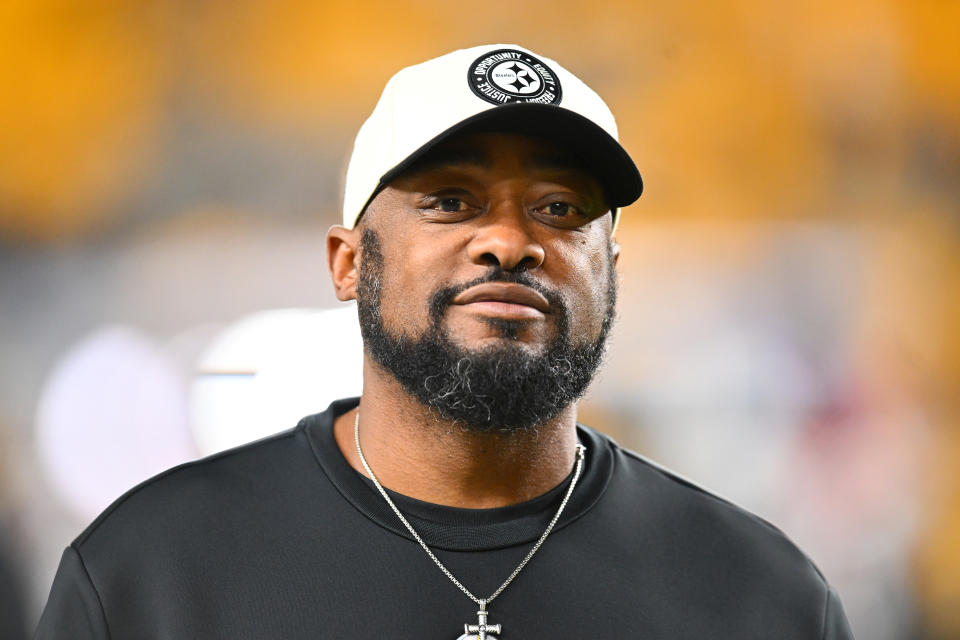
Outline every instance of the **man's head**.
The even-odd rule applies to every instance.
[[[352,229],[375,193],[435,147],[454,136],[479,132],[519,133],[554,140],[595,170],[614,209],[628,205],[640,196],[643,186],[640,174],[628,153],[619,145],[617,124],[611,111],[599,95],[557,62],[515,45],[494,44],[462,49],[403,69],[389,79],[375,108],[358,132],[346,174],[343,204],[343,226]]]
[[[397,380],[409,394],[441,416],[480,430],[516,430],[546,423],[582,395],[598,367],[614,314],[616,248],[611,239],[614,211],[630,185],[612,184],[605,168],[615,159],[599,165],[569,136],[532,126],[521,104],[511,106],[514,116],[483,116],[484,126],[456,127],[424,145],[385,173],[374,189],[357,224],[333,228],[328,238],[329,261],[338,297],[357,300],[366,353],[371,362]],[[550,117],[567,118],[565,111],[555,106]],[[596,137],[598,128],[593,124],[583,135]],[[513,71],[514,83],[525,68],[519,65]],[[546,67],[538,82],[554,71]]]

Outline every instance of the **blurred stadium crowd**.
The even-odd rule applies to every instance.
[[[849,0],[692,2],[564,0],[478,3],[470,10],[437,0],[335,2],[301,0],[10,0],[0,4],[0,410],[0,638],[24,638],[38,617],[62,549],[109,502],[135,483],[173,464],[282,428],[356,388],[359,371],[348,381],[323,379],[323,361],[357,358],[348,309],[338,309],[326,274],[323,237],[337,217],[341,176],[353,136],[389,76],[401,66],[480,42],[517,42],[562,62],[608,99],[648,188],[620,221],[621,302],[607,367],[582,407],[582,420],[777,524],[807,551],[840,590],[857,637],[879,640],[960,638],[960,46],[960,3],[950,0]]]

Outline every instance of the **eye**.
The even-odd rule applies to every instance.
[[[562,194],[556,194],[545,196],[531,212],[544,223],[558,228],[571,229],[578,228],[590,222],[596,216],[591,213],[593,207],[585,201],[582,205],[579,198]],[[568,200],[579,203],[574,204]]]
[[[447,197],[439,200],[435,206],[439,210],[445,212],[457,212],[463,210],[466,206],[462,199],[454,197]]]
[[[425,194],[418,199],[416,206],[424,220],[438,222],[459,222],[470,218],[479,213],[480,209],[476,197],[471,193],[462,189],[443,189],[436,192]]]
[[[555,222],[562,222],[565,224],[585,221],[588,217],[580,207],[565,201],[559,200],[538,207],[535,211],[546,218]]]
[[[553,202],[545,207],[545,212],[552,216],[563,217],[580,214],[579,209],[570,203],[562,202]]]

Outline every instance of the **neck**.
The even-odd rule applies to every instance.
[[[407,496],[436,504],[465,508],[494,508],[522,502],[542,495],[562,482],[573,468],[576,448],[576,407],[572,404],[552,420],[534,429],[507,433],[474,431],[442,419],[412,397],[385,371],[365,359],[363,394],[358,408],[339,417],[334,424],[334,435],[341,452],[352,467],[366,476],[354,443],[354,421],[358,410],[360,440],[366,460],[383,486]]]

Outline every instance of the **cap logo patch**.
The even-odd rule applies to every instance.
[[[477,59],[470,67],[468,73],[468,84],[475,95],[488,102],[498,105],[517,102],[524,102],[546,104],[558,104],[562,96],[560,83],[553,71],[539,59],[529,53],[512,49],[501,49],[486,54]]]

